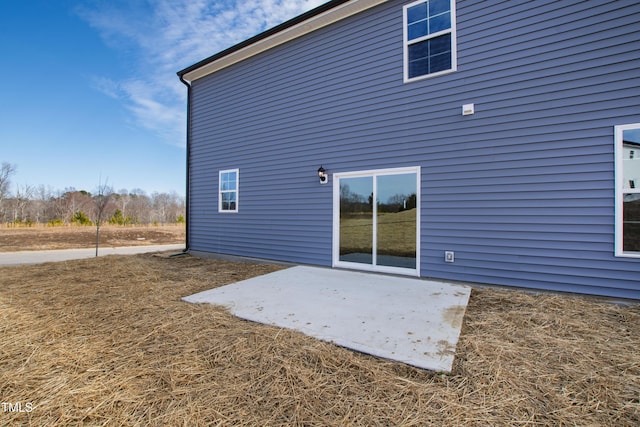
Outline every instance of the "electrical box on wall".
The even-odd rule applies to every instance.
[[[464,104],[462,107],[462,115],[473,115],[474,113],[474,104],[472,103],[470,104]]]
[[[455,261],[455,255],[454,251],[445,251],[445,262],[452,263]]]

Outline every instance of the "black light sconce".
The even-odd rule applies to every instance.
[[[318,170],[318,175],[320,182],[320,184],[326,184],[328,181],[328,174],[327,174],[325,169],[321,166],[320,167]]]

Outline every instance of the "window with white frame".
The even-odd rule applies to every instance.
[[[615,144],[616,157],[615,161],[616,177],[616,233],[615,237],[616,243],[616,256],[640,257],[640,185],[640,157],[634,155],[640,147],[640,123],[635,124],[615,126]]]
[[[422,78],[431,77],[456,70],[455,9],[455,0],[420,0],[404,6],[403,10],[404,32],[404,82]]]
[[[239,179],[239,169],[233,169],[231,170],[221,170],[219,173],[219,197],[218,212],[238,212]]]

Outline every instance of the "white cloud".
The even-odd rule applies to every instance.
[[[90,8],[86,6],[78,10],[78,14],[99,32],[107,45],[121,52],[123,57],[132,62],[129,66],[132,74],[119,82],[112,76],[100,76],[93,79],[94,87],[106,95],[121,100],[129,111],[137,124],[158,134],[168,143],[184,146],[185,132],[186,88],[179,81],[175,73],[179,70],[317,6],[327,0],[243,0],[225,1],[199,0],[149,0],[145,2],[132,2],[128,0],[107,1],[101,0]]]

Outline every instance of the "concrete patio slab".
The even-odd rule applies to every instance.
[[[296,330],[313,337],[362,352],[430,370],[445,372],[451,371],[458,339],[471,288],[465,286],[418,279],[306,266],[298,266],[184,297],[184,301],[195,303],[207,303],[225,306],[237,317],[257,322]]]

